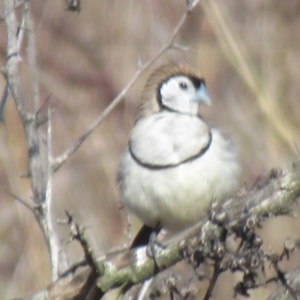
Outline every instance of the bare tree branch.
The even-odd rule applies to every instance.
[[[34,42],[32,21],[29,12],[29,2],[25,1],[22,24],[19,27],[13,4],[10,0],[4,0],[5,20],[8,38],[7,45],[7,60],[5,68],[5,74],[7,81],[8,88],[11,92],[16,104],[25,131],[29,160],[28,173],[31,178],[32,189],[33,193],[33,199],[36,205],[33,211],[44,236],[51,257],[53,270],[52,271],[53,280],[57,279],[59,262],[58,257],[58,246],[53,228],[51,213],[51,194],[52,176],[53,172],[51,169],[51,125],[49,122],[47,139],[48,153],[48,157],[42,157],[42,141],[39,130],[40,125],[38,115],[36,112],[38,104],[39,98],[36,76],[33,76],[32,89],[32,95],[34,99],[34,108],[30,110],[29,99],[26,98],[22,88],[18,67],[20,47],[25,30],[25,25],[30,27],[27,33],[30,53],[30,64],[35,74],[36,70],[35,54],[34,50],[35,46]],[[48,158],[48,170],[47,167],[47,159]]]
[[[19,202],[31,212],[34,214],[34,207],[33,207],[30,205],[25,201],[19,197],[15,195],[12,193],[10,193],[11,197],[12,197],[17,201]]]
[[[16,34],[17,40],[17,50],[18,48],[17,55],[20,60],[20,56],[19,55],[23,39],[24,39],[26,15],[24,12],[23,18],[21,24],[18,28],[18,30]],[[9,86],[8,81],[5,86],[3,94],[1,99],[0,108],[0,122],[3,122],[4,120],[3,116],[4,110],[9,94]],[[13,10],[21,4],[25,3],[23,2],[20,3],[10,10],[11,11]],[[6,78],[6,73],[4,70],[4,75]],[[6,16],[8,13],[3,14]]]
[[[46,141],[47,149],[47,159],[48,163],[47,170],[47,186],[45,198],[45,202],[43,205],[45,217],[46,225],[47,223],[49,245],[51,250],[50,251],[51,260],[52,278],[53,281],[57,280],[61,270],[65,269],[67,267],[65,261],[61,259],[60,252],[59,242],[56,234],[54,228],[52,213],[51,209],[52,197],[52,191],[53,171],[51,161],[52,163],[52,131],[51,116],[51,112],[48,107],[48,118],[47,137]]]
[[[40,149],[35,115],[26,109],[26,99],[22,89],[18,69],[18,39],[17,35],[18,29],[18,22],[16,16],[15,11],[11,9],[11,1],[5,0],[4,5],[5,11],[12,10],[6,16],[5,21],[7,29],[8,40],[7,45],[7,53],[6,74],[8,83],[14,99],[24,127],[28,146],[29,164],[29,170],[32,180],[32,185],[34,196],[34,201],[37,203],[41,203],[45,201],[46,182],[45,177]]]

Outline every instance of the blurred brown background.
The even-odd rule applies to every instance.
[[[122,102],[62,168],[55,175],[53,185],[53,211],[55,218],[63,218],[65,209],[73,211],[78,221],[87,228],[89,238],[97,254],[101,254],[113,247],[122,245],[126,240],[124,234],[126,223],[119,204],[119,194],[116,183],[118,159],[127,142],[127,138],[134,121],[134,116],[146,78],[156,66],[169,62],[189,64],[200,70],[205,78],[213,103],[211,107],[203,107],[202,114],[209,123],[222,128],[229,133],[238,146],[243,170],[241,184],[246,183],[249,188],[261,174],[266,174],[270,168],[287,167],[297,156],[296,145],[300,143],[300,34],[300,2],[296,0],[275,1],[269,0],[234,1],[213,0],[200,5],[195,9],[176,38],[176,43],[188,49],[171,49],[151,67],[137,82]],[[169,37],[185,8],[185,0],[166,1],[156,0],[135,1],[131,0],[83,0],[81,13],[66,11],[64,1],[43,1],[31,0],[29,4],[34,26],[41,103],[50,95],[50,106],[55,109],[52,120],[53,130],[53,153],[58,155],[71,145],[101,113],[131,78],[141,61],[145,62],[153,56]],[[24,296],[36,292],[51,282],[48,252],[38,226],[31,212],[11,197],[10,192],[32,204],[30,180],[19,177],[27,171],[27,154],[23,131],[15,105],[10,97],[5,110],[5,123],[0,126],[0,299]],[[287,236],[299,237],[300,222],[297,218],[283,217],[266,222],[261,233],[265,239],[264,248],[282,251],[282,242]],[[67,244],[69,230],[57,224],[62,249],[68,254],[70,264],[82,257],[82,252],[76,243]],[[236,275],[221,276],[214,293],[215,299],[231,299],[233,295],[232,287],[237,280]],[[25,40],[21,49],[20,69],[26,90],[30,90],[28,51]],[[0,64],[4,66],[6,59],[6,34],[4,21],[0,25]],[[270,290],[260,289],[251,293],[253,299],[264,299]],[[284,270],[300,263],[300,256],[296,253],[289,264],[283,265]],[[5,80],[0,77],[0,94],[4,90]],[[22,16],[22,9],[18,8],[18,14]]]

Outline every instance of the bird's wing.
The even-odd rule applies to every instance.
[[[210,146],[211,136],[209,128],[200,117],[173,113],[169,113],[165,112],[152,115],[149,117],[139,120],[134,127],[131,133],[129,147],[131,154],[139,163],[149,167],[157,168],[175,166],[199,156]]]

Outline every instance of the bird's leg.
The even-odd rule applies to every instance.
[[[155,266],[155,271],[159,271],[159,266],[158,262],[156,258],[159,250],[164,248],[164,247],[159,241],[157,238],[159,233],[161,233],[161,225],[159,224],[157,224],[150,235],[149,239],[149,243],[146,249],[146,253],[148,257],[154,260]]]
[[[162,226],[158,223],[154,228],[143,225],[135,237],[131,244],[130,249],[136,248],[138,247],[147,246],[146,251],[147,256],[150,258],[155,260],[156,265],[157,265],[156,254],[158,250],[158,248],[164,248],[164,246],[158,241],[157,237],[158,235],[161,231]]]
[[[134,238],[131,244],[130,249],[131,249],[148,245],[150,240],[151,234],[152,234],[154,229],[151,227],[146,226],[148,225],[143,225]]]
[[[160,228],[158,231],[154,229],[153,230],[151,234],[150,233],[149,242],[147,248],[147,253],[148,257],[153,258],[155,258],[156,247],[164,248],[162,244],[158,241],[157,237],[160,231]]]

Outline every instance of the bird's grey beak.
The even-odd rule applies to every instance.
[[[209,105],[211,104],[211,100],[208,93],[206,88],[204,84],[200,84],[202,85],[197,89],[196,95],[196,99],[195,100],[200,104],[204,103],[205,104]]]

